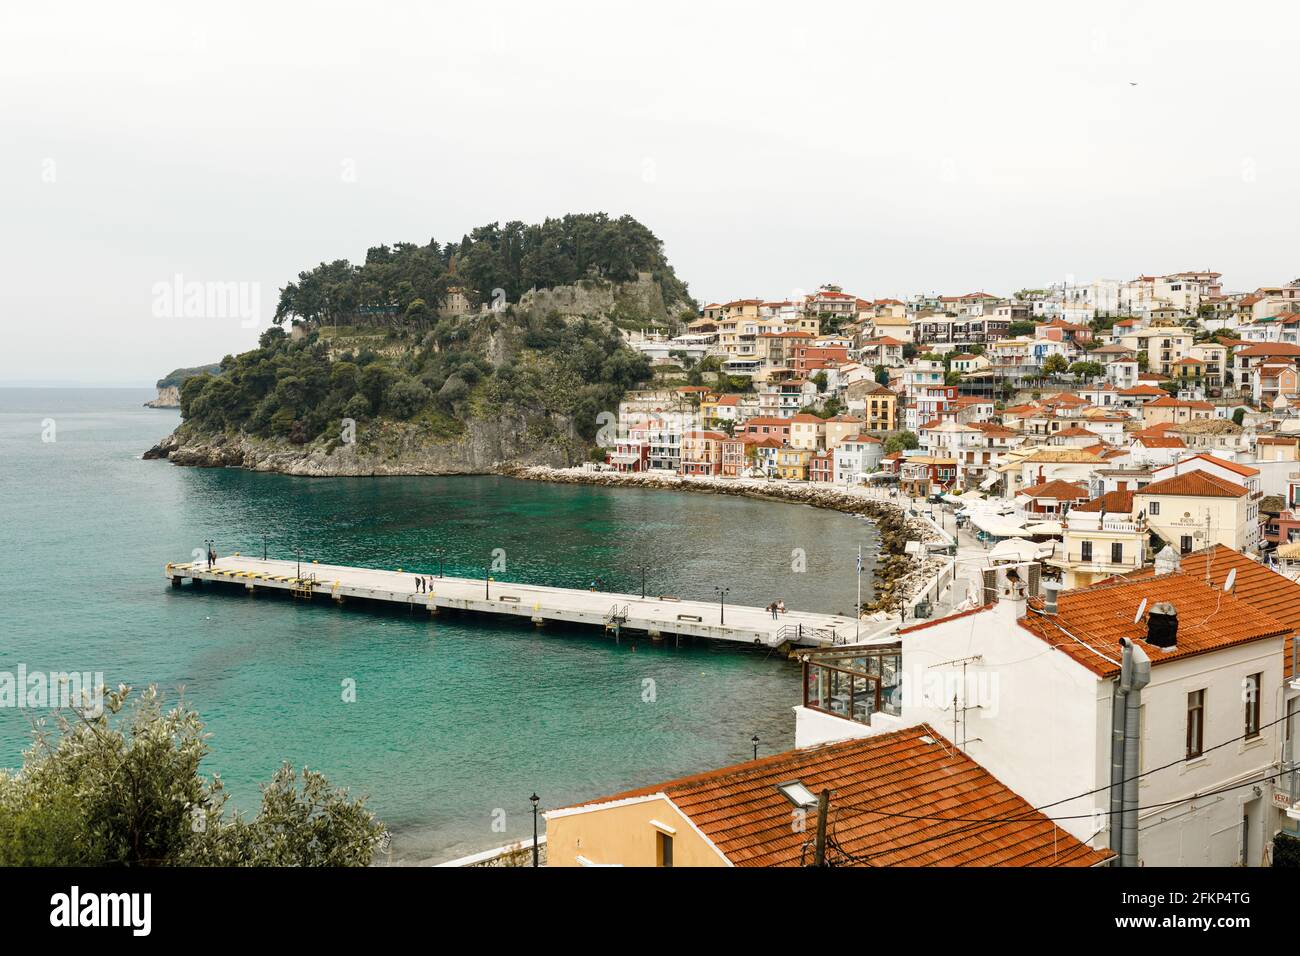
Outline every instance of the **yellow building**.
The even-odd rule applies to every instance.
[[[786,445],[777,452],[777,477],[787,480],[800,481],[806,481],[808,476],[808,465],[814,451],[807,448],[797,448]]]
[[[857,417],[842,415],[824,420],[824,448],[831,451],[847,438],[857,435],[864,430],[865,424],[863,419]]]
[[[1244,552],[1252,539],[1249,526],[1250,493],[1247,488],[1206,471],[1197,469],[1149,484],[1134,494],[1134,511],[1145,515],[1150,529],[1182,555],[1216,544],[1220,544]]]
[[[790,420],[790,431],[789,444],[795,448],[815,451],[826,447],[827,425],[827,420],[808,413],[802,413],[793,416]]]

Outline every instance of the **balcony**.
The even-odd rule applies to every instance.
[[[901,645],[826,649],[811,651],[802,655],[803,671],[803,707],[840,717],[870,726],[872,714],[881,713],[899,718],[902,711],[901,676]]]

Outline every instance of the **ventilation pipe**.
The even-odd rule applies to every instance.
[[[1044,596],[1043,614],[1056,615],[1058,610],[1058,596],[1060,589],[1060,583],[1053,581],[1044,581],[1042,584]]]
[[[1141,691],[1150,681],[1150,660],[1143,650],[1126,637],[1120,640],[1123,649],[1120,676],[1116,684],[1113,700],[1112,774],[1111,789],[1111,847],[1118,855],[1121,867],[1136,867],[1138,863],[1139,760]]]

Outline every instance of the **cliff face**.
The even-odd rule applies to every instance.
[[[303,445],[234,433],[206,434],[189,431],[184,425],[144,454],[144,459],[166,459],[175,464],[203,467],[240,467],[258,471],[317,477],[340,476],[433,475],[485,473],[522,465],[572,466],[583,459],[586,445],[567,421],[531,421],[524,416],[507,416],[490,420],[472,419],[460,436],[450,439],[433,435],[416,424],[393,422],[357,423],[355,441],[333,439]]]
[[[145,407],[164,409],[178,409],[180,405],[180,396],[179,387],[175,385],[159,386],[157,397],[145,403]]]

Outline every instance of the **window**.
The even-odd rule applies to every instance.
[[[673,837],[661,831],[656,831],[656,866],[672,868],[673,864]]]
[[[1190,553],[1193,549],[1193,538],[1188,535],[1182,535],[1180,541],[1180,547],[1181,553],[1185,555]]]
[[[1123,564],[1123,544],[1120,542],[1114,542],[1111,546],[1111,563],[1116,564]]]
[[[1259,691],[1262,681],[1262,673],[1256,673],[1246,678],[1243,682],[1244,699],[1245,709],[1244,736],[1249,739],[1258,737],[1260,733],[1260,695]]]
[[[1188,760],[1201,756],[1203,749],[1203,739],[1205,700],[1205,691],[1201,689],[1188,694],[1186,756]]]
[[[1149,515],[1155,516],[1160,514],[1160,503],[1154,500],[1149,503]]]
[[[1092,559],[1092,542],[1084,540],[1081,544],[1081,556],[1080,560],[1084,562],[1090,562]]]

